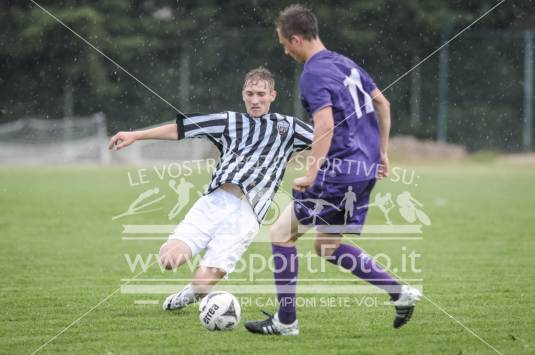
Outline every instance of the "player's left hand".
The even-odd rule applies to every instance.
[[[313,185],[315,179],[307,176],[303,176],[294,179],[294,189],[301,192],[305,191],[305,190]]]

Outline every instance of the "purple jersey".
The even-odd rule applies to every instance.
[[[319,173],[316,182],[320,184],[324,181],[332,183],[342,182],[353,182],[374,179],[380,159],[380,138],[378,125],[373,106],[371,94],[377,87],[369,74],[351,60],[337,53],[327,50],[321,50],[306,61],[300,81],[301,100],[310,117],[324,107],[331,106],[333,111],[335,129],[326,162]]]

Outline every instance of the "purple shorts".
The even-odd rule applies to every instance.
[[[376,179],[340,184],[317,184],[308,189],[303,192],[293,190],[294,204],[294,210],[300,225],[314,226],[318,232],[335,234],[344,233],[360,234],[366,218],[370,195],[376,181]]]

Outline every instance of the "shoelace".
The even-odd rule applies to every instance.
[[[274,318],[274,314],[272,314],[266,311],[262,310],[260,311],[265,315],[269,317],[269,319],[270,319]]]

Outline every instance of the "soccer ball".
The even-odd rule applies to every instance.
[[[215,291],[204,297],[201,302],[199,308],[199,318],[202,325],[207,329],[211,331],[218,330],[232,330],[239,322],[241,314],[241,308],[239,303],[233,295],[227,292],[221,291]]]

